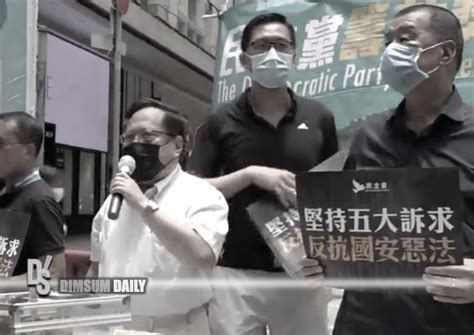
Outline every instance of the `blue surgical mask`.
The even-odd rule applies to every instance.
[[[263,87],[270,89],[285,87],[288,79],[289,73],[292,68],[293,59],[293,55],[276,51],[273,47],[265,53],[254,55],[247,55],[251,58],[252,68],[252,76],[253,80]]]
[[[417,86],[430,77],[431,74],[439,69],[439,65],[431,71],[427,72],[422,71],[418,65],[418,61],[422,53],[428,50],[435,48],[444,43],[445,42],[438,43],[432,46],[423,49],[419,47],[407,45],[395,42],[393,42],[386,47],[381,59],[381,72],[383,81],[396,91],[405,96],[413,90]]]

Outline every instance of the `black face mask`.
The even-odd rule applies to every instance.
[[[135,170],[131,176],[135,181],[140,182],[145,182],[153,180],[167,165],[162,163],[159,158],[160,146],[158,145],[146,143],[132,143],[124,147],[122,151],[124,155],[129,155],[135,159],[136,165]]]

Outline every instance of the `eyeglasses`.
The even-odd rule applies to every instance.
[[[264,53],[270,50],[272,46],[274,47],[276,51],[286,53],[293,53],[294,49],[294,47],[292,43],[285,40],[270,41],[268,40],[258,40],[250,43],[249,53],[252,54],[257,54]]]
[[[178,135],[170,133],[169,132],[159,131],[147,131],[149,132],[134,133],[124,134],[120,136],[120,141],[122,145],[125,145],[130,144],[134,142],[147,143],[152,143],[163,135],[171,136],[174,137]]]

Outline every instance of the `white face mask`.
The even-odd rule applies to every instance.
[[[292,69],[293,59],[293,55],[276,51],[273,46],[270,50],[265,53],[254,55],[247,55],[250,57],[252,65],[252,76],[253,80],[263,87],[270,89],[285,87],[288,79],[290,70]]]
[[[413,90],[417,86],[430,77],[431,74],[439,69],[439,65],[429,72],[425,72],[420,69],[418,65],[418,61],[422,53],[443,44],[444,42],[438,43],[432,46],[423,49],[419,47],[406,45],[397,42],[393,42],[386,47],[381,59],[381,72],[383,81],[396,91],[405,96]]]
[[[52,188],[52,190],[54,197],[57,203],[58,202],[59,202],[64,198],[65,192],[64,188]]]

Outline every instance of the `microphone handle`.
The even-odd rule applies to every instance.
[[[116,220],[119,216],[120,210],[122,205],[123,197],[121,194],[113,194],[111,200],[109,208],[108,215],[109,219],[114,220]]]

